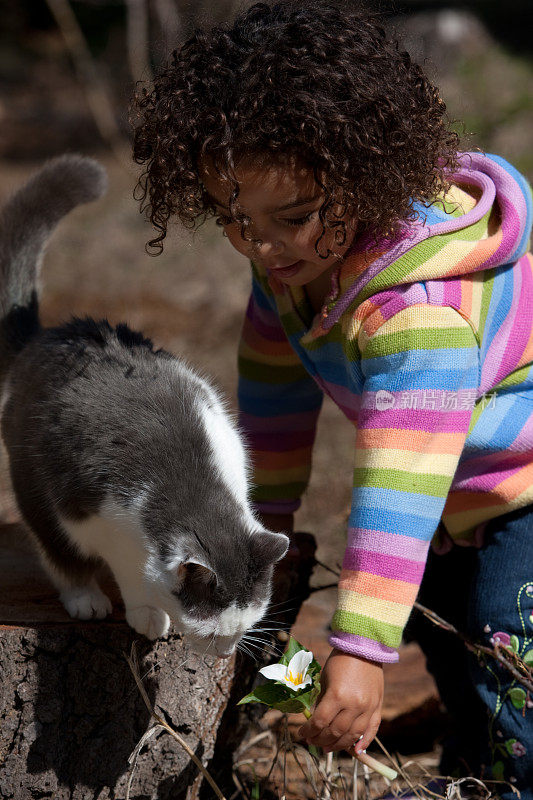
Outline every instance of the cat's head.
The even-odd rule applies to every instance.
[[[194,651],[224,657],[231,655],[242,636],[262,619],[270,602],[273,565],[285,555],[290,541],[286,535],[269,531],[257,524],[253,529],[248,522],[236,521],[222,525],[218,514],[213,514],[213,528],[206,542],[202,523],[196,520],[196,532],[181,529],[175,536],[174,545],[150,560],[148,567],[151,586],[156,588],[158,605],[165,609]]]

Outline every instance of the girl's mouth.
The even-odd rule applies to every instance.
[[[281,278],[286,277],[290,277],[296,274],[300,270],[303,265],[303,261],[300,260],[286,267],[280,267],[272,268],[272,272],[277,276]]]

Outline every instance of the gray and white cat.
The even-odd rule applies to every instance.
[[[122,324],[113,329],[106,321],[75,318],[60,327],[44,329],[39,324],[37,280],[45,244],[56,223],[74,206],[97,198],[106,188],[105,172],[93,159],[65,155],[48,163],[5,205],[0,220],[0,380],[3,385],[1,432],[8,452],[12,482],[20,511],[36,540],[43,561],[69,615],[83,619],[106,617],[112,606],[94,578],[99,567],[106,561],[118,583],[125,605],[127,622],[138,632],[154,639],[167,633],[170,616],[197,651],[229,655],[242,635],[262,618],[270,601],[273,566],[287,551],[288,537],[265,530],[254,516],[248,499],[247,462],[243,445],[218,393],[186,364],[163,350],[154,350],[151,341]]]

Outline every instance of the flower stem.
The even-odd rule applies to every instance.
[[[358,761],[367,766],[374,771],[391,781],[395,779],[398,773],[390,767],[383,764],[365,752],[358,754],[352,749],[350,751]]]
[[[312,716],[311,712],[306,708],[304,708],[303,711],[304,716],[308,719]]]

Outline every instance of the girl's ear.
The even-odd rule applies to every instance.
[[[288,549],[290,541],[288,536],[282,533],[278,533],[272,532],[266,529],[265,529],[254,534],[251,540],[252,551],[259,564],[266,565],[272,564],[283,558]]]

